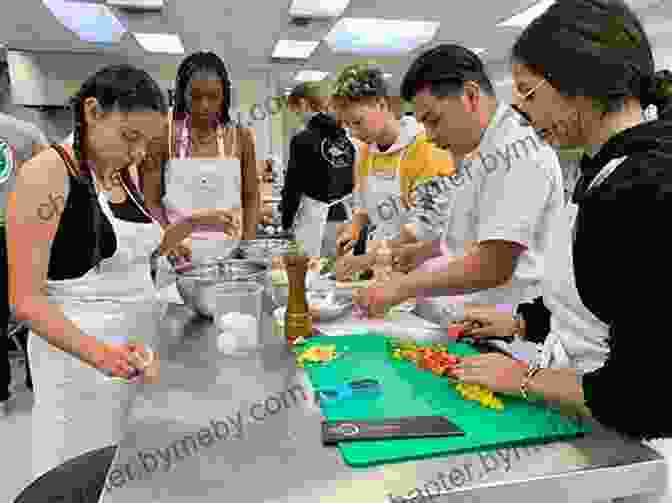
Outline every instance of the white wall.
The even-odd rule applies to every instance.
[[[86,78],[99,69],[107,65],[135,63],[122,55],[108,54],[68,53],[44,53],[9,51],[7,57],[12,85],[12,98],[15,105],[41,106],[46,105],[58,106],[66,104],[68,99],[77,91]],[[237,118],[239,110],[241,120],[245,123],[250,120],[250,108],[257,103],[263,107],[265,98],[273,95],[274,84],[270,78],[268,72],[249,73],[236,81],[236,74],[232,73],[232,85],[234,89],[232,108],[232,117]],[[64,117],[56,113],[40,113],[25,109],[17,114],[39,126],[50,136],[58,136],[63,126]],[[257,155],[261,160],[274,150],[270,116],[262,120],[252,120],[249,125],[255,130],[257,144]],[[146,62],[142,66],[158,83],[164,91],[173,87],[177,66]],[[50,115],[58,124],[50,123]],[[48,134],[46,130],[52,131],[52,135]]]
[[[7,60],[9,65],[12,84],[12,94],[13,102],[18,105],[64,105],[72,94],[77,91],[85,79],[101,67],[111,64],[129,63],[126,59],[120,56],[93,54],[41,53],[22,52],[9,50]]]
[[[274,86],[269,73],[265,71],[255,73],[244,79],[232,80],[233,94],[231,116],[233,120],[240,120],[242,124],[253,129],[256,137],[256,152],[258,160],[266,159],[274,150],[272,126],[272,118],[267,109],[266,105],[267,99],[274,97]]]

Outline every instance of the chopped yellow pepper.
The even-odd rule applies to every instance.
[[[456,389],[464,399],[472,401],[476,401],[486,408],[492,408],[496,410],[504,410],[504,403],[497,397],[496,397],[492,391],[478,384],[472,384],[460,383],[456,385]]]
[[[305,362],[318,363],[326,362],[330,361],[336,357],[336,345],[315,345],[301,353],[297,358],[297,365],[303,368]]]

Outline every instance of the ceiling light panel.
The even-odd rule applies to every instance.
[[[319,44],[319,41],[307,41],[285,40],[278,40],[274,49],[272,57],[279,59],[308,59],[310,56]]]
[[[290,9],[290,16],[295,17],[322,18],[335,18],[341,16],[349,4],[349,0],[293,0]]]
[[[107,3],[109,6],[116,7],[138,9],[152,9],[161,10],[164,6],[164,0],[107,0]]]
[[[556,0],[541,0],[536,3],[527,9],[498,24],[497,27],[507,27],[524,28],[530,24],[535,19],[545,12],[550,6],[554,4]]]
[[[319,81],[323,80],[328,76],[328,72],[317,71],[309,70],[303,70],[298,72],[295,78],[296,81],[301,82]]]
[[[127,30],[106,5],[86,3],[62,0],[43,0],[44,4],[59,21],[65,27],[76,34],[82,41],[104,44],[110,44],[119,43]]]
[[[184,48],[179,36],[175,34],[157,33],[135,33],[133,34],[138,42],[146,51],[154,53],[175,54],[184,54]]]
[[[333,52],[366,55],[399,55],[406,54],[431,41],[435,36],[440,26],[439,22],[410,21],[382,19],[352,18],[340,19],[327,36],[325,40]]]

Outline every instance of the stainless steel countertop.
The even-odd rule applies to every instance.
[[[283,341],[271,334],[270,318],[266,318],[262,339],[263,349],[255,356],[233,357],[219,353],[216,346],[217,329],[210,321],[196,321],[184,306],[170,304],[160,339],[154,343],[161,356],[161,383],[144,387],[132,406],[130,424],[118,450],[101,503],[240,501],[244,503],[368,502],[400,501],[437,502],[517,502],[580,503],[661,490],[666,480],[666,463],[658,453],[638,442],[630,442],[600,428],[595,434],[574,440],[526,448],[513,448],[391,464],[367,469],[353,469],[343,462],[337,448],[323,448],[320,435],[320,409],[314,404],[311,387],[302,370],[296,368]]]

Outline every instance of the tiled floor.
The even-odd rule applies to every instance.
[[[5,417],[0,417],[0,465],[2,469],[2,476],[0,480],[0,502],[12,503],[16,497],[31,481],[31,423],[30,419],[33,402],[32,394],[25,386],[25,371],[22,365],[23,360],[12,359],[12,369],[15,397],[10,403],[10,413]]]

